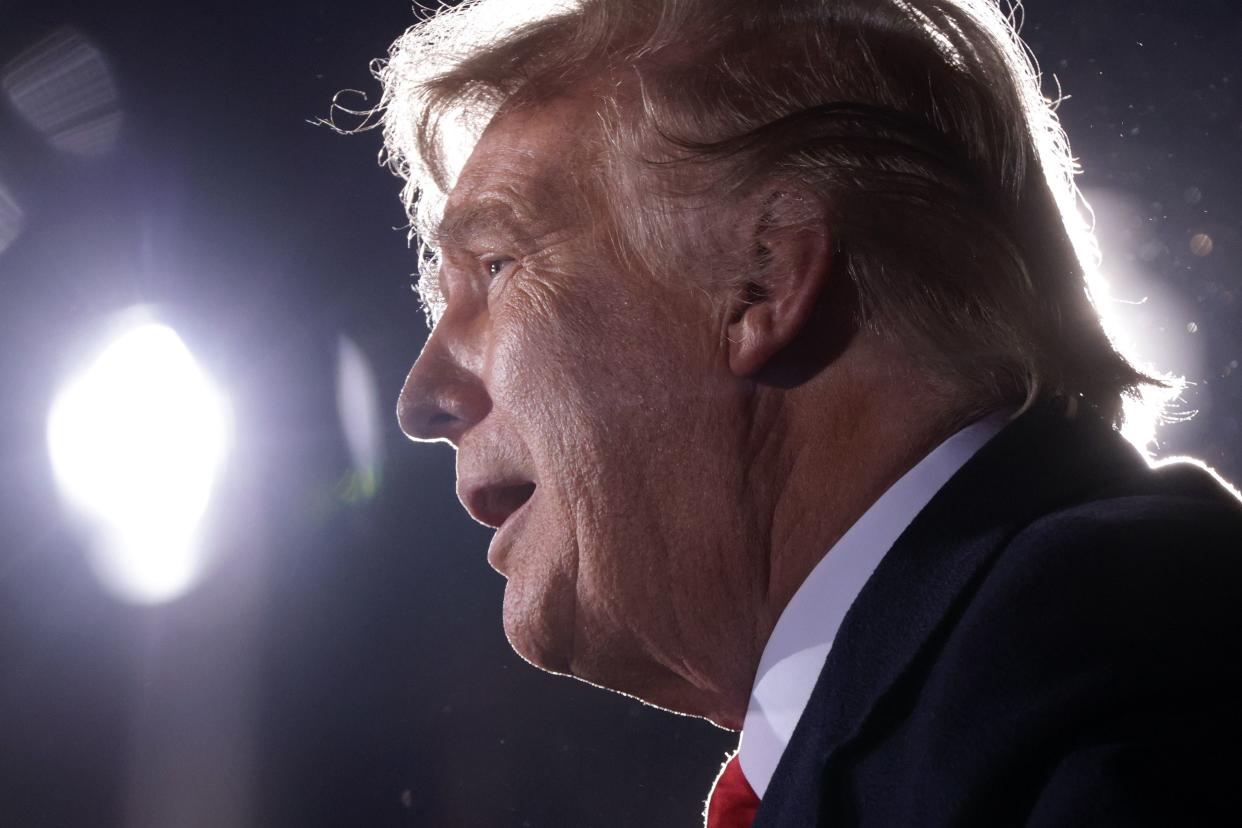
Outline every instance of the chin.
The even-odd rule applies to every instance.
[[[535,600],[519,592],[511,579],[505,591],[503,610],[503,625],[506,636],[513,650],[523,659],[539,669],[558,674],[570,674],[572,657],[572,611],[568,613],[567,624],[558,624],[553,616],[565,613],[551,613],[546,593]]]
[[[511,646],[519,656],[532,665],[549,673],[570,676],[594,686],[618,693],[671,713],[704,719],[725,730],[740,731],[745,710],[745,704],[738,710],[712,703],[680,676],[646,659],[624,663],[607,651],[597,653],[594,658],[580,654],[574,659],[572,635],[558,634],[541,623],[531,623],[530,619],[511,616],[510,605],[506,600],[505,613],[505,632]]]

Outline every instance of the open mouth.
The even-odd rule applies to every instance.
[[[529,481],[520,481],[512,483],[485,485],[469,492],[465,503],[467,510],[477,521],[494,528],[499,528],[531,498],[536,488],[536,483]]]

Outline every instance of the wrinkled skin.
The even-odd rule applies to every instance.
[[[458,450],[458,494],[476,517],[500,528],[488,559],[507,579],[503,625],[515,651],[537,666],[577,677],[734,728],[740,727],[758,658],[779,612],[811,566],[901,467],[881,463],[881,476],[864,477],[841,447],[869,448],[856,424],[882,421],[823,379],[796,390],[757,389],[737,349],[769,335],[771,314],[742,330],[726,298],[691,285],[703,273],[656,279],[626,270],[608,250],[597,217],[565,169],[591,128],[590,110],[568,99],[500,116],[486,131],[451,192],[443,227],[440,283],[446,306],[404,387],[398,409],[404,431],[416,439],[450,441]],[[497,483],[534,482],[537,488],[524,506],[479,494]],[[831,377],[848,377],[848,388],[865,387],[867,372],[850,368],[850,351],[835,361]],[[826,397],[851,417],[836,423],[824,413]],[[909,390],[909,382],[887,368],[876,373]],[[789,258],[798,264],[821,246]]]

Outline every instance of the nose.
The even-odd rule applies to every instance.
[[[465,433],[484,418],[491,409],[491,401],[479,377],[467,368],[440,334],[442,329],[438,326],[408,374],[398,400],[397,415],[402,430],[411,439],[421,441],[446,441],[456,447]]]

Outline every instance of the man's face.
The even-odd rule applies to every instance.
[[[577,180],[593,174],[580,147],[593,126],[588,106],[568,100],[498,117],[476,148],[450,196],[441,233],[443,313],[403,389],[399,410],[404,430],[416,439],[447,439],[457,447],[458,496],[476,519],[498,527],[487,558],[507,579],[503,624],[514,649],[539,667],[572,674],[683,711],[712,715],[699,707],[720,659],[741,659],[750,642],[720,641],[726,616],[751,603],[764,580],[756,556],[744,554],[757,529],[744,524],[739,505],[746,493],[742,447],[748,438],[743,400],[722,350],[726,320],[692,274],[641,275],[618,264],[597,204]]]

